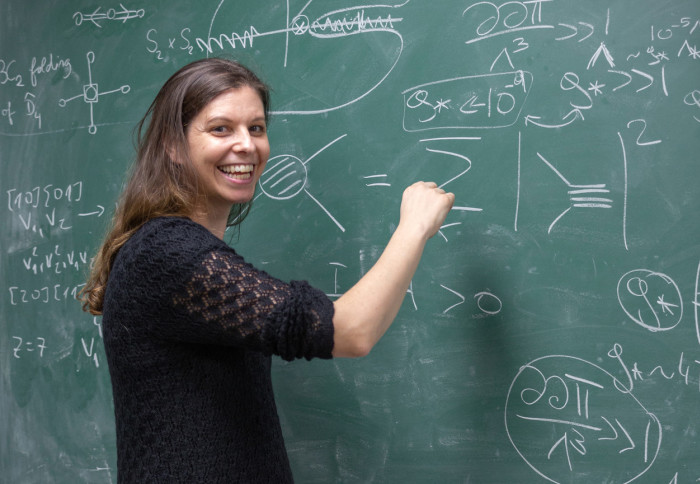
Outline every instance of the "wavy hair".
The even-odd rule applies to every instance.
[[[208,58],[193,62],[181,68],[167,80],[136,127],[137,154],[125,187],[120,197],[109,231],[97,253],[86,284],[79,295],[84,310],[96,316],[102,313],[105,290],[113,263],[119,250],[144,223],[153,218],[164,216],[189,216],[203,194],[197,174],[190,159],[186,135],[188,123],[216,97],[226,91],[246,86],[254,89],[259,95],[263,104],[266,119],[269,115],[270,95],[268,87],[250,70],[238,62],[220,58]],[[239,224],[249,212],[251,202],[233,205],[227,221],[229,226]],[[178,156],[174,161],[170,156]]]

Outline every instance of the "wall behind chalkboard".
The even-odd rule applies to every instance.
[[[231,243],[250,261],[282,279],[307,279],[336,299],[373,265],[396,225],[402,188],[419,179],[433,180],[457,196],[455,207],[428,247],[395,324],[368,358],[325,362],[274,363],[273,376],[290,459],[298,482],[619,483],[692,483],[700,481],[700,154],[700,4],[695,0],[586,1],[547,0],[495,2],[404,0],[400,3],[370,5],[355,1],[193,2],[44,2],[41,8],[19,0],[5,0],[0,6],[0,187],[3,228],[0,234],[0,475],[5,483],[115,483],[116,461],[110,384],[98,319],[82,313],[74,299],[112,211],[133,154],[132,130],[162,83],[180,66],[205,56],[234,56],[258,71],[274,90],[270,168],[260,181],[252,213]]]

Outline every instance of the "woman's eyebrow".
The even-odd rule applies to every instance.
[[[225,115],[215,115],[210,118],[207,118],[206,122],[208,123],[217,122],[232,122],[231,118]],[[256,122],[265,121],[265,116],[263,115],[259,115],[261,116],[257,116],[250,120],[252,122]]]

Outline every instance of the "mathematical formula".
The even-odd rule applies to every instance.
[[[435,18],[416,18],[429,8],[414,0],[389,5],[310,1],[271,5],[269,19],[242,15],[241,3],[221,0],[178,19],[150,5],[142,7],[117,2],[79,9],[54,21],[86,43],[76,50],[61,42],[0,56],[0,137],[9,142],[19,138],[79,131],[98,141],[113,135],[112,124],[134,123],[146,108],[133,100],[178,66],[202,56],[240,56],[259,64],[275,90],[273,118],[292,124],[314,115],[321,126],[355,108],[385,104],[389,114],[318,135],[300,130],[269,159],[254,201],[261,217],[283,205],[310,203],[309,221],[329,236],[352,245],[360,238],[346,204],[319,177],[320,167],[339,172],[354,197],[395,192],[403,171],[434,178],[440,187],[457,194],[457,203],[432,243],[443,256],[428,282],[420,271],[407,290],[405,310],[427,327],[463,324],[465,331],[511,325],[506,331],[523,334],[516,318],[519,293],[537,274],[536,268],[516,277],[501,277],[500,268],[480,269],[493,278],[466,284],[450,272],[458,262],[452,251],[464,244],[481,244],[482,238],[465,236],[498,226],[506,244],[525,244],[556,259],[559,241],[569,237],[594,252],[604,246],[629,258],[592,281],[589,297],[612,307],[601,320],[576,314],[576,323],[606,325],[651,339],[696,333],[687,346],[638,356],[631,343],[613,336],[595,362],[554,351],[528,357],[507,370],[507,394],[499,393],[499,417],[514,451],[538,478],[551,482],[631,482],[641,478],[670,454],[674,421],[665,421],[661,403],[643,398],[651,387],[681,389],[685,399],[699,397],[700,393],[700,260],[692,282],[681,266],[694,257],[693,247],[678,248],[677,258],[642,257],[653,227],[644,232],[646,206],[679,219],[663,228],[667,235],[682,225],[696,192],[672,199],[670,183],[641,187],[640,179],[673,169],[677,150],[661,109],[673,111],[679,125],[700,126],[700,84],[692,79],[700,65],[698,12],[663,13],[633,21],[616,5],[566,9],[564,0],[484,1],[435,6]],[[98,183],[72,175],[68,182],[2,182],[11,234],[23,243],[9,246],[3,296],[9,319],[3,350],[14,367],[49,366],[53,360],[76,354],[76,371],[105,371],[99,318],[65,324],[85,331],[28,330],[18,315],[74,307],[93,255],[86,242],[71,242],[76,228],[95,227],[111,200],[90,201]],[[341,297],[377,256],[362,247],[357,256],[310,256],[327,297]],[[144,77],[118,68],[124,60],[108,54],[117,48],[120,55],[153,71]],[[378,158],[354,171],[345,166],[355,155],[374,156]],[[576,136],[594,133],[587,146],[563,146]],[[680,484],[681,475],[675,467],[665,482]],[[618,124],[597,127],[610,112]],[[470,260],[459,274],[469,280]],[[498,246],[474,253],[512,249]],[[684,206],[667,208],[682,197]],[[563,303],[561,311],[577,310]]]

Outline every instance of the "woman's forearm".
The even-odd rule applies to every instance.
[[[427,240],[437,232],[454,202],[454,195],[438,188],[434,183],[419,182],[408,188],[404,193],[402,202],[400,223],[382,254],[375,264],[360,280],[355,286],[334,302],[335,313],[333,321],[335,330],[333,355],[337,357],[356,357],[366,355],[387,330],[397,314],[417,268]]]

